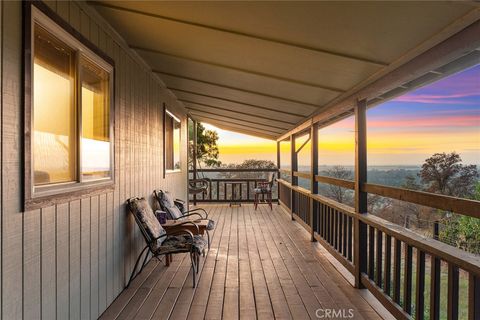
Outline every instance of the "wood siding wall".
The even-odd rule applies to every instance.
[[[0,60],[1,86],[1,148],[0,152],[1,162],[0,204],[1,208],[1,252],[0,256],[1,272],[1,319],[60,319],[97,318],[123,289],[137,256],[143,245],[143,239],[130,214],[126,212],[124,202],[131,196],[150,196],[154,188],[163,188],[171,191],[178,197],[186,199],[186,121],[183,109],[163,87],[161,83],[135,55],[127,49],[121,38],[113,32],[103,20],[84,3],[61,1],[47,1],[47,5],[102,50],[115,60],[115,189],[106,193],[101,193],[29,212],[22,212],[23,177],[22,166],[23,113],[22,108],[22,5],[20,1],[2,1],[0,18],[1,32]],[[163,180],[162,107],[165,102],[182,120],[182,163],[183,169],[181,173],[168,174]]]

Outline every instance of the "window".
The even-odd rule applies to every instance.
[[[181,123],[179,119],[166,109],[165,114],[165,168],[166,172],[178,171],[181,169],[180,154],[180,147]]]
[[[55,23],[32,5],[31,17],[32,35],[31,43],[32,53],[29,67],[25,68],[31,82],[30,97],[26,86],[26,113],[31,118],[26,120],[26,130],[32,132],[26,151],[26,172],[30,179],[30,191],[26,199],[78,190],[99,184],[112,183],[113,178],[111,100],[113,67],[86,46]]]

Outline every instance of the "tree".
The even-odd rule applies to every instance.
[[[421,187],[417,182],[415,176],[409,175],[404,178],[404,182],[401,187],[406,189],[413,190],[420,190],[421,188]]]
[[[269,160],[264,160],[248,159],[239,164],[229,164],[221,167],[227,169],[276,169],[277,167],[274,162]],[[262,173],[264,172],[226,172],[222,174],[222,177],[227,178],[234,178],[255,179],[255,178],[262,179],[266,179],[268,176],[268,172]]]
[[[445,223],[443,229],[440,234],[440,240],[454,246],[456,246],[472,253],[480,254],[480,219],[473,217],[457,214],[453,214]],[[477,182],[475,186],[475,193],[472,199],[480,200],[480,182]]]
[[[425,191],[464,198],[473,196],[474,190],[474,185],[479,176],[476,165],[463,165],[460,155],[454,152],[448,154],[444,153],[436,153],[429,158],[425,160],[421,170],[418,175],[427,187]]]
[[[480,200],[480,184],[478,181],[479,175],[476,165],[463,165],[461,158],[457,153],[453,152],[448,154],[444,153],[437,153],[426,160],[419,174],[422,181],[426,186],[425,190],[429,192],[440,193],[446,195],[464,198],[471,198]],[[459,214],[443,212],[439,212],[445,217],[443,220],[443,230],[440,232],[439,239],[444,242],[463,249],[470,252],[480,253],[480,219]]]
[[[200,123],[197,123],[197,146],[196,151],[197,155],[197,159],[204,164],[209,167],[217,167],[221,165],[221,161],[218,160],[219,154],[219,149],[217,144],[219,137],[217,132],[212,130],[206,130],[204,126]],[[191,162],[190,165],[193,165],[193,152],[194,148],[193,141],[190,141],[189,148],[190,156],[189,158]],[[193,138],[193,126],[189,126],[189,136]]]
[[[328,190],[327,188],[328,195],[336,201],[340,203],[351,203],[352,198],[351,191],[345,188],[332,184],[328,184]],[[349,170],[342,166],[338,165],[326,170],[325,171],[326,176],[344,180],[351,180],[353,176],[353,172]]]

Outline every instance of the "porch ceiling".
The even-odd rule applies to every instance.
[[[124,38],[130,47],[138,52],[185,106],[194,118],[231,130],[274,139],[303,122],[310,116],[365,87],[478,19],[478,4],[465,2],[229,2],[95,1],[90,3]]]

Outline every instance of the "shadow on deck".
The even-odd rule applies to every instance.
[[[308,319],[327,318],[327,312],[331,312],[330,318],[377,319],[391,317],[367,290],[355,290],[350,283],[332,264],[327,252],[320,245],[310,242],[310,236],[297,222],[292,222],[289,215],[279,206],[275,205],[273,211],[262,205],[256,212],[250,204],[232,208],[223,204],[202,206],[210,211],[210,216],[218,222],[212,238],[212,247],[202,262],[197,289],[191,287],[190,260],[186,255],[175,255],[170,267],[152,260],[144,270],[102,315],[101,319],[233,319],[262,319],[279,318]]]

